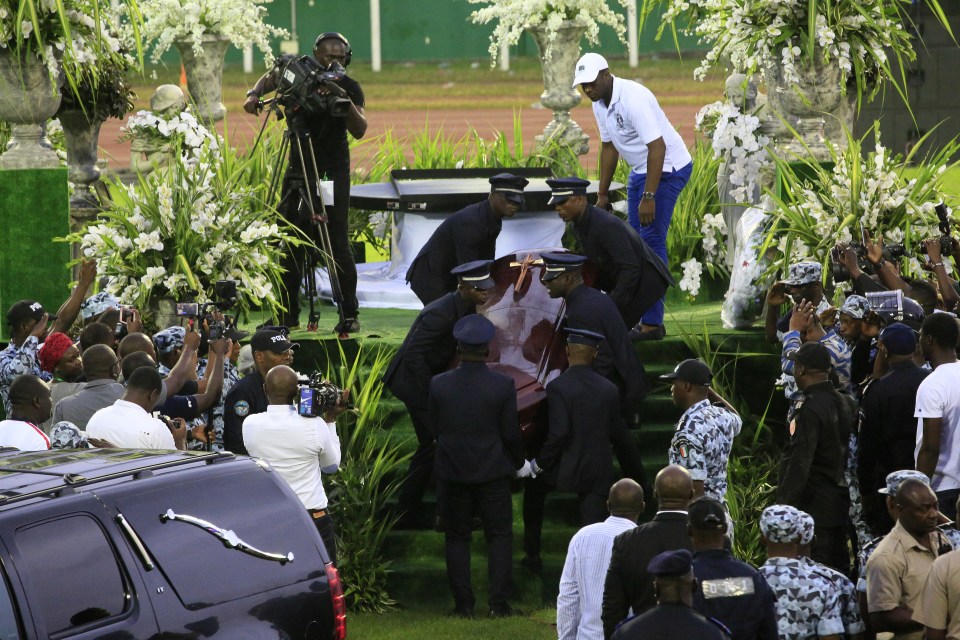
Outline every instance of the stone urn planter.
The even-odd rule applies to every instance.
[[[174,43],[179,52],[186,73],[189,96],[196,106],[195,112],[198,119],[209,127],[225,117],[226,109],[222,102],[222,75],[224,58],[229,42],[225,37],[217,35],[205,35],[202,39],[200,56],[194,50],[192,40],[179,40]]]
[[[541,147],[551,141],[570,147],[578,155],[587,154],[589,137],[570,116],[570,111],[581,102],[581,96],[578,90],[572,86],[575,65],[580,55],[580,42],[587,28],[579,22],[568,19],[559,28],[553,41],[548,40],[548,31],[540,26],[527,28],[539,48],[545,90],[540,97],[540,103],[553,111],[553,116],[541,135],[536,136],[537,147]],[[550,52],[549,59],[547,55],[548,45]]]
[[[168,327],[176,325],[181,326],[183,318],[176,315],[176,303],[174,299],[169,297],[161,297],[159,298],[151,298],[148,303],[148,307],[145,314],[145,324],[153,328],[153,332],[159,331]]]
[[[96,206],[96,200],[90,195],[90,186],[100,178],[100,171],[97,165],[98,143],[99,133],[103,120],[91,121],[81,109],[60,112],[59,119],[63,130],[66,147],[68,170],[68,178],[75,186],[74,195],[71,199],[71,208]]]
[[[4,49],[0,53],[0,119],[11,124],[11,136],[6,149],[0,156],[0,169],[56,168],[60,166],[59,158],[46,137],[44,123],[57,112],[61,102],[62,73],[52,78],[44,62],[36,56],[21,57]]]

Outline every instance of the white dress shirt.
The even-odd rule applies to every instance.
[[[604,522],[588,525],[576,533],[571,539],[560,581],[559,594],[557,600],[557,624],[559,640],[604,640],[601,612],[605,580],[611,557],[614,538],[621,533],[637,526],[633,520],[610,515]]]
[[[0,424],[0,447],[13,447],[23,451],[38,451],[50,449],[50,440],[38,426],[28,422],[17,420],[2,420]]]
[[[265,460],[284,478],[307,509],[327,509],[327,498],[321,479],[321,468],[339,465],[341,455],[339,438],[336,431],[336,423],[327,423],[321,418],[309,418],[298,415],[296,407],[289,405],[268,405],[266,412],[247,416],[243,423],[243,438],[245,447],[250,455]]]
[[[118,448],[162,450],[176,450],[176,445],[173,437],[167,426],[161,421],[153,417],[139,405],[120,399],[112,405],[99,410],[88,421],[86,430],[89,437],[107,440]]]

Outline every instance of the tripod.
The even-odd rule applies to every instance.
[[[320,253],[330,280],[333,299],[338,309],[339,321],[338,327],[345,328],[344,300],[333,252],[326,210],[327,205],[321,187],[321,177],[308,130],[297,122],[295,118],[287,118],[288,125],[273,167],[266,202],[271,203],[275,201],[281,185],[281,169],[285,158],[292,145],[296,147],[301,179],[290,179],[288,192],[284,194],[284,201],[289,198],[297,198],[297,212],[304,203],[307,207],[309,230],[316,232],[312,236],[318,240]],[[314,275],[317,264],[316,254],[308,249],[303,270],[304,287],[309,301],[308,331],[316,331],[319,318],[316,302],[318,294]],[[277,98],[261,102],[280,120],[285,118]],[[259,144],[269,120],[268,116],[262,125],[253,148]],[[304,152],[305,148],[309,153],[309,167]],[[288,292],[288,296],[300,295],[298,291]],[[319,202],[319,211],[314,205],[315,196]],[[345,331],[340,331],[339,337],[347,337]]]

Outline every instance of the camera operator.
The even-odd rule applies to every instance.
[[[265,412],[251,415],[245,420],[242,436],[250,455],[265,460],[286,480],[310,514],[332,561],[336,565],[335,527],[328,510],[328,500],[321,480],[321,469],[339,466],[341,456],[340,443],[336,428],[336,417],[346,410],[348,391],[344,391],[335,407],[324,410],[322,419],[301,416],[293,403],[299,389],[298,374],[288,366],[280,365],[271,369],[266,375],[264,389],[269,403]]]
[[[360,84],[345,74],[337,80],[325,81],[318,91],[321,96],[334,95],[350,100],[350,104],[345,116],[337,117],[328,112],[317,115],[296,107],[287,107],[286,113],[291,129],[308,132],[320,179],[324,177],[334,182],[334,201],[326,212],[333,258],[336,264],[342,297],[340,313],[343,319],[334,330],[339,334],[359,331],[356,269],[348,235],[348,214],[350,191],[350,162],[348,132],[356,139],[363,138],[367,129],[367,121],[364,115],[364,95]],[[287,220],[295,224],[316,241],[315,221],[309,219],[309,208],[298,189],[307,187],[317,194],[318,185],[306,183],[313,169],[309,154],[301,160],[297,143],[292,142],[279,208]],[[281,264],[285,270],[284,281],[285,292],[281,292],[281,301],[287,312],[279,323],[293,328],[299,325],[299,290],[308,249],[301,247],[289,247]],[[313,54],[320,66],[329,71],[349,66],[352,51],[345,37],[335,32],[326,32],[316,38]],[[244,110],[253,115],[262,109],[261,96],[276,89],[279,65],[272,70],[262,76],[247,94]],[[309,176],[302,173],[305,164]]]

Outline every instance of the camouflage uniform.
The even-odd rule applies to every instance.
[[[832,582],[810,566],[805,560],[799,558],[771,557],[758,570],[773,590],[777,603],[778,632],[780,640],[805,640],[816,637],[844,633],[844,625],[841,613],[840,592]],[[763,510],[760,521],[761,532],[772,542],[789,542],[798,541],[800,537],[800,511],[788,505],[775,505]]]
[[[819,340],[827,349],[830,354],[832,363],[840,383],[840,389],[853,396],[853,391],[850,374],[851,354],[846,344],[837,334],[831,332],[826,334]],[[793,375],[793,362],[785,358],[788,352],[798,349],[802,343],[799,331],[789,331],[783,335],[782,341],[783,345],[781,358],[783,375],[781,379],[785,385],[784,392],[787,399],[791,401],[791,415],[796,403],[803,395],[797,386]]]
[[[21,375],[28,374],[36,375],[46,382],[50,382],[53,374],[40,370],[37,355],[40,345],[38,338],[31,335],[24,340],[23,344],[18,347],[11,342],[6,349],[0,352],[0,397],[3,403],[5,414],[9,417],[11,413],[11,406],[9,402],[9,388],[15,378]]]
[[[229,360],[226,360],[224,366],[224,376],[223,387],[218,404],[211,408],[209,414],[212,418],[215,439],[211,449],[214,451],[224,451],[223,442],[223,432],[224,422],[223,418],[224,406],[224,401],[227,395],[234,385],[239,382],[240,378],[239,372],[236,365]],[[198,359],[197,375],[201,378],[204,376],[209,361],[205,358]]]
[[[669,463],[680,465],[689,471],[693,480],[704,482],[704,494],[723,503],[727,487],[727,464],[733,444],[733,438],[741,431],[742,421],[740,417],[723,406],[711,404],[708,400],[703,400],[688,408],[679,421],[668,452]]]

